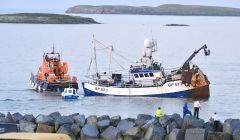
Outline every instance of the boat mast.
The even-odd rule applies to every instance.
[[[153,39],[153,37],[152,37],[152,41],[151,54],[151,65],[153,65],[153,60],[154,62],[152,55],[154,52],[157,52],[157,44],[156,40]]]
[[[152,65],[153,61],[152,62],[153,56],[152,58],[153,50],[153,43],[152,41],[152,45],[150,49],[150,53],[148,57],[149,57],[150,65]]]
[[[110,49],[109,56],[109,73],[111,76],[112,72],[112,58],[113,46],[112,45],[108,48]]]
[[[98,72],[97,60],[96,51],[96,41],[94,35],[93,36],[94,50],[94,54],[95,68],[96,75],[97,85],[98,83],[98,82],[100,78],[100,76]]]

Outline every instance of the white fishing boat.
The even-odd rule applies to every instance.
[[[78,96],[77,91],[75,88],[65,88],[63,92],[62,93],[62,98],[65,100],[75,100],[79,98],[79,94]]]
[[[198,67],[198,66],[193,64],[191,60],[203,49],[206,56],[210,55],[210,50],[208,50],[206,45],[204,45],[193,53],[184,63],[181,67],[173,69],[168,73],[161,64],[154,60],[153,53],[157,52],[157,46],[156,42],[148,39],[144,39],[144,45],[148,52],[144,54],[140,61],[135,65],[131,65],[128,70],[128,74],[126,75],[119,73],[114,73],[113,71],[105,72],[100,72],[98,69],[96,52],[97,50],[97,43],[102,44],[98,41],[94,39],[94,55],[90,65],[90,69],[93,61],[95,64],[95,74],[87,76],[91,79],[90,80],[82,83],[83,88],[85,96],[103,96],[107,95],[120,96],[140,96],[163,97],[193,97],[191,98],[200,97],[209,97],[209,85],[210,83],[207,77]],[[114,52],[113,46],[108,47],[106,46],[101,49],[108,49],[110,53],[110,59]]]

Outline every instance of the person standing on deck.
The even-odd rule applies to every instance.
[[[186,102],[183,107],[183,119],[185,115],[190,114],[188,115],[192,116],[192,114],[190,110],[188,108],[188,104]]]
[[[162,112],[160,107],[158,107],[157,111],[156,109],[156,113],[155,117],[159,119],[160,118],[165,114]]]
[[[199,110],[201,107],[201,105],[199,101],[197,100],[195,101],[194,102],[194,117],[197,117],[198,120],[199,117]]]

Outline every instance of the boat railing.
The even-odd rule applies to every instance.
[[[107,80],[91,81],[87,82],[93,85],[96,85],[106,87],[120,87],[118,88],[123,87],[121,88],[128,87],[135,87],[133,88],[140,87],[148,87],[157,86],[161,86],[168,80],[164,79],[155,80],[151,79],[147,79],[143,80],[139,80],[134,82],[132,81],[124,81],[114,82],[116,83],[112,82],[107,82]]]
[[[131,86],[131,88],[142,87],[141,85],[134,83],[136,84],[128,84],[130,83],[120,84],[119,85],[117,84],[103,83],[97,83],[93,82],[95,83],[91,82],[90,81],[91,84],[104,87],[113,87],[124,88],[128,88],[126,87],[130,88]]]

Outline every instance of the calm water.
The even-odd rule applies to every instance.
[[[64,114],[70,114],[76,112],[82,113],[86,115],[92,114],[101,115],[103,114],[116,115],[120,114],[124,117],[136,117],[137,114],[142,113],[154,114],[156,107],[161,106],[166,114],[181,113],[184,102],[188,102],[192,111],[192,100],[181,99],[134,97],[135,98],[123,97],[81,97],[78,101],[72,102],[63,102],[60,97],[45,96],[30,89],[29,80],[30,73],[37,71],[42,59],[43,50],[50,48],[53,42],[59,51],[62,49],[63,53],[63,59],[69,61],[70,74],[78,77],[79,82],[86,80],[84,77],[87,71],[92,53],[92,35],[94,34],[97,39],[108,45],[113,44],[116,50],[120,50],[126,56],[134,61],[138,60],[142,54],[143,50],[143,39],[153,37],[157,39],[158,45],[158,51],[154,57],[167,68],[181,66],[193,51],[205,44],[211,49],[211,57],[206,57],[201,53],[193,60],[205,73],[208,77],[211,83],[210,87],[211,97],[207,100],[200,101],[203,105],[199,115],[207,121],[213,112],[217,111],[221,119],[240,116],[239,100],[240,98],[240,65],[239,56],[240,50],[239,46],[240,42],[240,18],[234,17],[193,17],[171,16],[149,16],[127,15],[83,15],[91,17],[105,24],[93,25],[44,25],[22,24],[0,24],[0,112],[6,113],[9,111],[13,113],[15,112],[39,114],[47,114],[54,111],[59,111]],[[186,27],[170,27],[162,26],[171,23],[190,24]],[[129,67],[130,63],[121,61],[122,65]],[[108,62],[99,60],[102,66]]]

